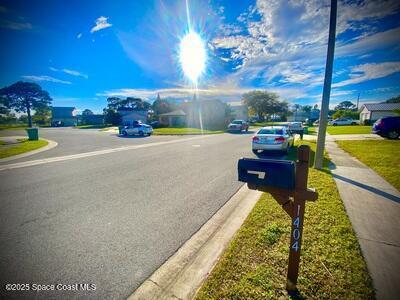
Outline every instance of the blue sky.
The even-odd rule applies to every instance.
[[[178,57],[179,43],[188,29],[185,1],[62,1],[0,1],[0,31],[2,43],[2,51],[0,57],[0,86],[8,85],[20,80],[36,81],[51,94],[54,106],[75,106],[81,110],[88,108],[101,113],[108,96],[134,96],[153,101],[159,92],[163,98],[191,99],[192,86],[182,73]],[[200,98],[207,99],[215,98],[228,102],[238,103],[243,93],[253,89],[264,89],[276,92],[292,104],[319,104],[321,99],[326,53],[329,17],[329,1],[275,1],[270,0],[250,1],[189,1],[191,27],[203,38],[207,52],[206,70],[198,83]],[[356,101],[359,92],[361,103],[381,101],[400,94],[400,1],[339,1],[335,61],[331,101],[332,105],[344,100]]]

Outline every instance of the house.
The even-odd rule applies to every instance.
[[[146,123],[148,119],[148,114],[150,113],[146,110],[137,110],[134,108],[120,108],[116,111],[120,114],[121,118],[121,124],[124,125],[132,125],[134,121],[140,121],[144,123]]]
[[[370,103],[368,104],[363,104],[360,109],[360,123],[363,124],[370,122],[373,122],[383,117],[392,116],[393,116],[397,115],[395,111],[396,110],[400,110],[400,103]]]
[[[52,115],[51,122],[52,126],[76,126],[77,124],[77,111],[75,107],[52,107],[51,109]]]
[[[296,110],[298,111],[293,111],[292,115],[291,115],[287,117],[287,121],[292,122],[302,122],[306,120],[309,116],[309,113],[301,110]]]
[[[248,107],[245,105],[230,105],[231,113],[232,118],[236,119],[248,121]]]
[[[220,129],[225,128],[227,124],[230,120],[228,114],[228,105],[218,100],[198,100],[194,99],[193,101],[180,104],[182,110],[186,113],[186,126],[194,128],[215,129]]]
[[[158,117],[161,124],[166,126],[177,127],[186,125],[187,121],[187,117],[186,113],[182,110],[176,110],[174,111],[162,114],[161,113]]]

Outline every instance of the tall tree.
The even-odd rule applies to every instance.
[[[44,125],[48,125],[50,124],[51,116],[51,110],[48,108],[42,108],[44,109],[39,109],[35,110],[35,112],[32,118],[33,121],[37,124]]]
[[[339,103],[335,108],[337,110],[352,110],[356,108],[356,105],[350,101],[343,101]]]
[[[285,106],[287,110],[287,103],[283,104],[284,102],[279,101],[279,97],[277,94],[266,91],[255,90],[244,94],[242,99],[243,103],[253,110],[262,120],[267,115],[271,115],[280,111],[284,110]]]
[[[82,116],[87,116],[95,114],[90,110],[90,109],[86,109],[82,111]]]
[[[154,102],[153,101],[152,108],[154,112],[156,116],[157,115],[170,112],[177,108],[177,107],[168,101],[160,98],[159,94]]]
[[[389,99],[384,102],[385,103],[400,103],[400,95]]]
[[[117,110],[123,108],[131,108],[137,110],[147,110],[151,108],[151,104],[139,98],[129,97],[125,98],[127,99],[122,99],[118,97],[109,97],[107,100],[107,104],[108,108],[115,110]]]
[[[312,109],[312,106],[310,105],[304,105],[302,108],[303,111],[307,113],[310,113]]]
[[[19,81],[9,86],[0,89],[0,100],[3,106],[10,109],[14,109],[15,111],[20,112],[27,113],[28,119],[28,126],[32,128],[32,121],[31,110],[38,110],[47,108],[51,104],[52,98],[50,97],[48,92],[44,90],[36,83]]]

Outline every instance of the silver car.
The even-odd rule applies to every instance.
[[[136,124],[127,126],[126,126],[123,128],[122,128],[121,132],[123,136],[133,135],[137,135],[142,136],[146,135],[150,136],[153,132],[153,128],[149,125],[141,123]]]
[[[269,127],[264,127],[260,129],[252,139],[252,147],[253,153],[257,154],[261,151],[267,150],[272,151],[283,151],[287,153],[294,143],[294,139],[293,135],[289,132],[287,128],[283,126],[267,126]]]

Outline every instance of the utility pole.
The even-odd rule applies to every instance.
[[[333,66],[334,54],[335,42],[336,28],[337,6],[337,0],[331,0],[330,22],[329,31],[329,36],[328,45],[326,66],[321,108],[318,134],[317,145],[314,163],[314,167],[317,169],[322,169],[323,163],[323,159],[325,144],[326,133],[328,112],[329,112],[329,106],[331,86]]]
[[[359,105],[360,93],[358,93],[357,104],[357,112],[359,108]]]

